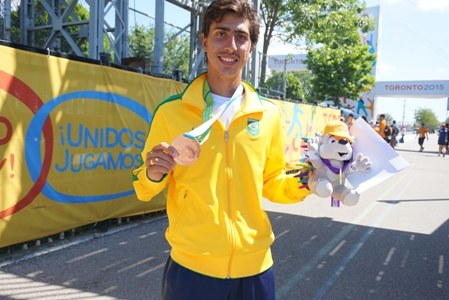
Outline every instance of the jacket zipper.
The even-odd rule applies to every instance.
[[[230,159],[229,155],[230,151],[228,151],[229,133],[228,129],[227,128],[224,132],[225,151],[226,169],[228,170],[227,175],[227,187],[228,191],[227,194],[228,212],[228,216],[233,217],[231,211],[232,211],[231,204],[232,206],[230,191],[230,187],[229,189],[231,179],[229,173],[229,163]],[[227,276],[228,279],[230,279],[231,267],[232,264],[235,247],[235,237],[234,232],[233,221],[231,218],[230,223],[230,229],[231,249],[231,253],[228,265]]]

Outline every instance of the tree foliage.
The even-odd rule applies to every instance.
[[[415,113],[415,122],[419,128],[420,124],[424,123],[429,130],[433,130],[439,127],[440,122],[438,120],[435,114],[431,109],[425,108],[419,108]]]
[[[142,25],[138,25],[133,28],[128,36],[128,41],[129,45],[130,55],[131,56],[137,57],[144,60],[150,59],[150,55],[153,51],[154,45],[154,36],[155,34],[154,27],[146,28]]]
[[[260,6],[260,12],[262,23],[265,29],[263,35],[262,56],[261,67],[260,82],[262,86],[265,81],[266,77],[267,60],[268,56],[267,55],[269,46],[274,34],[274,30],[283,26],[287,20],[287,1],[273,0],[262,0]]]
[[[312,75],[311,80],[313,95],[316,99],[333,99],[337,105],[339,98],[345,97],[354,99],[358,97],[360,92],[367,91],[374,83],[374,78],[371,73],[376,56],[370,52],[370,47],[363,42],[361,35],[373,28],[372,20],[364,14],[365,6],[357,0],[323,0],[305,1],[304,5],[291,6],[293,19],[304,18],[303,23],[308,25],[313,29],[309,30],[293,27],[291,38],[302,34],[306,37],[308,52],[306,64]]]
[[[312,98],[319,100],[328,99],[334,100],[334,103],[338,104],[340,98],[357,99],[362,91],[367,91],[374,83],[374,78],[370,73],[372,66],[372,62],[369,57],[370,55],[366,46],[345,47],[332,47],[326,46],[318,49],[313,49],[308,52],[308,57],[306,61],[308,68],[311,72]]]
[[[49,38],[51,37],[53,28],[50,26],[45,26],[50,24],[52,20],[49,14],[40,1],[34,0],[35,18],[34,17],[32,27],[44,27],[38,30],[28,32],[29,38],[32,42],[31,46],[39,48],[47,48],[64,53],[73,53],[72,47],[62,35],[54,38],[52,43],[49,44]],[[78,21],[87,21],[89,18],[89,12],[83,5],[76,3],[72,14],[68,14],[64,21],[66,24],[63,29],[70,35],[81,51],[86,57],[88,54],[88,44],[87,35],[82,34],[87,32],[87,24],[78,24]],[[29,41],[22,41],[20,34],[20,5],[11,11],[11,41],[17,43],[23,43],[28,44]],[[68,2],[62,2],[59,8],[61,11],[57,14],[62,16],[69,7],[70,6]]]
[[[169,74],[175,69],[181,70],[184,74],[188,74],[189,70],[189,37],[186,35],[176,35],[173,31],[168,31],[165,36],[163,72]],[[148,67],[152,66],[153,64],[154,39],[155,31],[154,27],[145,28],[143,25],[138,25],[132,29],[128,37],[130,53],[130,55],[134,56],[143,60]]]
[[[286,0],[284,1],[268,1],[269,4],[261,5],[262,15],[271,16],[270,20],[277,20],[276,24],[281,24],[287,35],[286,41],[304,40],[308,52],[308,56],[305,62],[310,72],[310,96],[317,102],[327,99],[333,99],[336,105],[342,97],[356,99],[361,92],[369,90],[374,83],[374,78],[371,73],[376,56],[370,52],[370,47],[362,41],[361,34],[373,28],[373,20],[364,14],[365,6],[360,0]],[[276,10],[276,2],[282,9]],[[264,51],[269,47],[264,44]],[[280,13],[275,18],[274,13]],[[264,66],[262,61],[262,71]]]
[[[299,101],[299,100],[304,101],[305,97],[305,92],[303,88],[303,84],[301,80],[304,76],[303,72],[286,72],[286,86],[287,84],[286,93],[286,97],[287,99]],[[279,91],[283,91],[284,76],[283,72],[274,72],[270,78],[265,82],[263,86],[273,90]]]

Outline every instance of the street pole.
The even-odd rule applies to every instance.
[[[284,63],[283,80],[283,99],[285,102],[286,98],[286,94],[287,84],[286,80],[287,81],[286,77],[287,73],[287,63],[288,57],[284,59]]]
[[[406,103],[406,99],[404,99],[403,108],[403,113],[402,122],[402,126],[405,126],[405,111]]]
[[[154,45],[153,60],[153,65],[151,71],[158,73],[163,73],[163,64],[164,42],[164,23],[163,21],[165,9],[165,0],[156,0],[155,7],[156,16],[161,16],[161,18],[156,18],[155,29]]]

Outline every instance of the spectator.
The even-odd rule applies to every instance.
[[[417,133],[415,137],[415,139],[417,135],[418,137],[418,143],[420,147],[419,151],[422,152],[424,149],[424,142],[426,138],[429,139],[428,131],[424,123],[422,123],[420,128],[417,131]]]
[[[448,139],[448,128],[447,128],[445,123],[442,123],[437,133],[438,135],[438,142],[439,150],[438,156],[443,155],[441,156],[445,157],[446,151],[446,147]]]
[[[395,120],[393,120],[391,126],[390,125],[391,130],[391,134],[390,143],[391,147],[394,148],[396,147],[398,140],[397,142],[397,137],[399,133],[399,129],[397,125]]]
[[[449,135],[448,135],[446,143],[446,152],[448,152],[449,150]],[[449,123],[445,123],[446,125],[446,127],[449,131]]]
[[[385,114],[380,114],[378,120],[378,124],[375,128],[375,129],[382,138],[388,143],[389,143],[389,138],[387,134],[386,135],[387,123],[385,119]]]
[[[405,139],[406,128],[405,125],[402,125],[400,131],[401,137],[399,141],[399,143],[404,143]]]
[[[347,124],[349,129],[351,129],[351,128],[355,121],[354,116],[354,114],[350,113],[347,118],[346,120],[346,124]]]

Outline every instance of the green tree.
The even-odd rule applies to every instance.
[[[368,46],[360,45],[361,46],[338,47],[326,46],[316,49],[311,49],[308,53],[308,57],[306,61],[308,68],[311,72],[311,89],[312,97],[318,101],[326,99],[332,99],[336,105],[341,97],[345,97],[351,99],[357,99],[361,92],[369,90],[374,83],[375,79],[370,73],[372,68],[372,61],[369,57]]]
[[[289,39],[293,40],[304,36],[308,52],[308,56],[305,62],[311,74],[311,88],[313,96],[319,101],[326,99],[332,99],[337,105],[340,97],[345,97],[355,99],[362,92],[370,89],[374,83],[374,78],[371,73],[375,56],[369,52],[369,46],[364,44],[360,34],[369,31],[373,25],[373,20],[364,14],[365,6],[358,0],[298,0],[289,2],[289,9],[293,23],[286,28],[290,33]]]
[[[72,22],[72,24],[64,26],[63,30],[65,30],[70,35],[81,51],[86,56],[88,56],[88,43],[87,36],[81,34],[87,30],[87,21],[89,18],[89,11],[81,4],[77,3],[73,9],[74,13],[68,15],[64,20],[64,22],[68,23]],[[35,16],[39,16],[33,19],[33,27],[41,28],[33,32],[29,32],[30,39],[32,42],[31,46],[39,48],[48,48],[44,46],[49,43],[49,39],[52,34],[52,27],[48,26],[51,22],[50,16],[40,1],[34,0]],[[11,41],[17,43],[29,43],[29,41],[21,41],[20,34],[20,5],[18,5],[16,9],[11,12]],[[62,35],[58,35],[53,41],[57,40],[56,47],[58,47],[57,51],[64,53],[73,53],[72,47]],[[61,3],[59,15],[64,15],[65,10],[69,9],[70,3],[67,1]],[[79,24],[79,21],[86,21],[86,24]],[[48,45],[49,48],[54,49],[53,45]]]
[[[288,15],[287,12],[287,5],[288,1],[272,0],[262,0],[260,6],[260,14],[262,23],[264,28],[265,28],[263,36],[262,45],[262,50],[261,71],[259,81],[262,86],[265,81],[266,77],[267,60],[268,56],[267,55],[269,46],[271,41],[272,41],[275,29],[283,27],[283,26],[287,20]]]
[[[386,124],[391,124],[394,119],[394,117],[388,113],[384,113],[386,122],[388,123]]]
[[[301,82],[299,72],[286,72],[286,81],[287,85],[286,92],[286,98],[292,100],[297,100],[305,98],[304,90]],[[267,80],[264,84],[263,87],[270,90],[279,91],[283,91],[283,72],[274,72]]]
[[[189,73],[189,37],[186,35],[177,35],[173,31],[168,31],[165,36],[164,51],[164,58],[163,73],[171,74],[174,69],[178,69],[182,71],[184,75]],[[147,66],[151,66],[153,61],[154,39],[155,32],[154,27],[145,28],[143,25],[138,25],[132,29],[128,37],[130,55],[144,60]]]
[[[423,123],[425,124],[429,131],[431,131],[439,127],[440,122],[438,120],[434,112],[431,110],[427,108],[419,108],[415,113],[415,121],[418,126]]]
[[[167,34],[167,42],[165,43],[164,58],[164,66],[163,68],[165,73],[171,74],[173,70],[178,69],[182,71],[184,77],[187,77],[189,70],[189,59],[190,53],[189,36],[184,34],[185,35],[176,35],[176,33],[169,31]]]
[[[152,59],[149,55],[153,52],[154,46],[154,27],[146,28],[142,25],[136,25],[131,31],[128,37],[128,41],[130,53],[130,57],[131,56],[137,57],[143,60]]]

